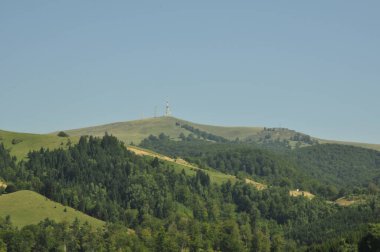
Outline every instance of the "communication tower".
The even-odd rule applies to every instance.
[[[167,116],[167,117],[171,115],[171,112],[168,100],[166,103],[165,116]]]

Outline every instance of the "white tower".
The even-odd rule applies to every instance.
[[[169,103],[167,100],[166,103],[165,116],[167,116],[167,117],[171,115],[171,113]]]

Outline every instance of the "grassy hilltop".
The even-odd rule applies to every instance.
[[[232,140],[236,139],[238,137],[244,139],[264,130],[260,127],[231,127],[213,126],[193,123],[180,119],[172,117],[156,117],[158,118],[153,118],[108,124],[97,126],[71,130],[66,131],[69,135],[74,136],[87,135],[102,136],[106,132],[107,132],[117,137],[121,140],[128,143],[132,142],[137,143],[150,135],[157,135],[163,133],[173,138],[177,138],[182,133],[188,136],[191,132],[176,125],[176,123],[189,125],[206,132]]]
[[[296,136],[305,136],[307,135],[288,129],[269,129],[261,127],[227,127],[198,124],[172,117],[159,117],[123,122],[119,122],[103,125],[70,130],[65,131],[70,137],[66,138],[57,136],[57,132],[49,134],[41,134],[19,133],[0,130],[0,140],[7,148],[11,149],[11,154],[15,156],[19,159],[24,159],[30,150],[38,150],[42,147],[51,149],[67,147],[67,142],[71,141],[73,144],[77,142],[80,136],[85,135],[102,136],[107,132],[115,136],[127,144],[132,142],[137,144],[150,135],[157,135],[164,133],[172,138],[177,138],[182,133],[186,136],[192,133],[192,132],[178,125],[187,125],[208,133],[231,140],[238,138],[242,140],[250,139],[255,142],[268,138],[272,140],[288,140],[294,146],[295,141],[290,140]],[[380,144],[372,144],[348,142],[310,138],[317,140],[322,144],[327,143],[333,143],[356,146],[380,151]]]
[[[177,138],[182,133],[186,136],[192,132],[175,124],[188,125],[200,130],[210,133],[214,135],[223,137],[229,140],[234,140],[238,138],[241,140],[246,140],[250,139],[256,142],[269,137],[271,140],[290,140],[291,144],[296,143],[292,139],[295,137],[304,136],[308,135],[287,129],[270,129],[262,127],[230,127],[206,125],[194,123],[173,117],[158,117],[139,120],[123,122],[119,122],[97,126],[65,131],[71,136],[91,135],[98,136],[103,136],[106,131],[128,144],[131,142],[137,144],[150,135],[150,134],[158,136],[160,133],[164,133],[172,138]],[[372,149],[380,151],[380,144],[373,144],[327,140],[319,139],[311,137],[311,139],[323,144],[326,143],[334,143],[348,145]]]

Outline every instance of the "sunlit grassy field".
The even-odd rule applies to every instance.
[[[59,137],[55,134],[38,134],[20,133],[5,131],[0,130],[0,141],[4,144],[6,148],[10,149],[11,155],[16,156],[18,160],[26,158],[28,152],[32,150],[38,150],[42,147],[51,149],[60,148],[66,148],[69,140],[74,144],[78,141],[79,137],[68,137],[70,138]]]
[[[11,217],[11,222],[19,228],[30,224],[36,224],[47,218],[59,222],[65,221],[71,223],[77,218],[82,223],[87,222],[95,228],[99,228],[103,226],[105,222],[87,215],[70,207],[63,206],[62,204],[52,201],[33,191],[24,190],[12,193],[0,195],[0,216],[4,218],[8,215]]]

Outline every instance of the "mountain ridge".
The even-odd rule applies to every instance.
[[[301,145],[300,147],[311,145],[307,143],[309,141],[317,143],[333,143],[347,145],[351,145],[380,151],[380,144],[366,143],[347,141],[330,140],[313,137],[298,131],[285,128],[252,127],[248,126],[218,126],[195,123],[185,120],[173,117],[157,117],[138,120],[119,122],[75,129],[65,130],[70,136],[92,135],[97,136],[102,136],[106,132],[116,136],[127,144],[132,142],[137,144],[150,135],[158,135],[163,132],[173,138],[177,138],[182,133],[186,136],[193,133],[180,126],[188,125],[196,129],[213,134],[213,135],[220,136],[232,141],[236,139],[252,141],[256,142],[261,141],[265,141],[268,136],[274,141],[281,141],[286,140],[290,141],[291,147],[295,147],[298,141],[294,139],[307,139],[306,143]],[[50,134],[55,134],[58,132],[54,132]]]
[[[21,159],[25,158],[28,152],[32,150],[38,150],[41,148],[66,148],[69,142],[76,143],[81,135],[103,136],[107,132],[117,137],[127,145],[131,143],[137,144],[150,135],[154,135],[158,136],[161,132],[173,138],[178,138],[181,133],[187,136],[193,133],[181,126],[188,125],[196,129],[222,137],[232,141],[239,137],[240,140],[265,141],[269,135],[270,140],[275,141],[277,134],[279,142],[285,140],[290,142],[291,147],[297,147],[297,141],[290,140],[290,138],[309,138],[323,144],[328,143],[332,143],[355,146],[380,151],[380,144],[363,143],[322,139],[309,136],[303,133],[288,129],[280,128],[253,127],[245,126],[215,126],[196,123],[173,117],[159,117],[155,118],[148,118],[140,120],[124,121],[75,129],[63,130],[70,135],[68,138],[57,136],[58,131],[46,134],[23,133],[0,130],[0,142],[3,142],[6,147],[12,149],[11,153]],[[305,146],[301,143],[300,147]]]

